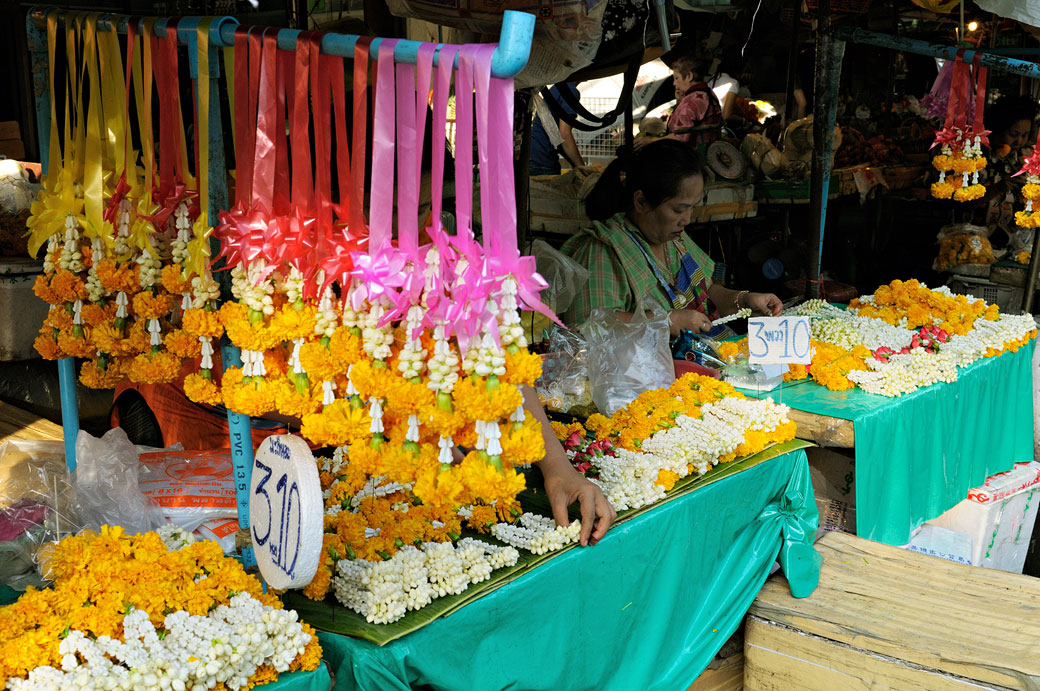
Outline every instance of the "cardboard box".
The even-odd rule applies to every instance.
[[[1036,689],[1040,677],[1040,580],[993,570],[975,568],[917,554],[839,532],[829,532],[815,545],[824,558],[819,586],[809,598],[792,598],[786,581],[780,574],[769,579],[750,608],[745,633],[745,689],[843,691],[847,689],[890,689],[928,691],[999,689]]]
[[[854,533],[856,528],[855,471],[854,459],[851,450],[845,451],[836,449],[810,448],[805,450],[809,461],[810,472],[820,519],[817,537],[827,531],[836,530]]]
[[[928,523],[965,534],[973,541],[972,564],[1015,573],[1022,573],[1040,501],[1040,462],[1032,461],[1027,463],[1018,463],[1012,470],[991,476],[983,485],[969,491],[968,498]]]

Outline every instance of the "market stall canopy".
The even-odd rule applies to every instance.
[[[1040,4],[1032,2],[1022,2],[1018,0],[975,0],[975,4],[980,8],[1002,17],[1015,20],[1031,26],[1040,26]]]

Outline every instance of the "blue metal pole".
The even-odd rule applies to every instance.
[[[514,11],[504,11],[498,45],[492,57],[492,75],[501,78],[513,77],[525,67],[528,60],[536,17],[532,14]],[[344,57],[352,57],[358,35],[329,33],[324,36],[321,45],[322,53]],[[218,47],[233,46],[236,21],[230,17],[223,17],[215,20],[210,29],[211,45]],[[399,63],[415,63],[420,42],[403,40],[398,42],[394,52],[394,60]],[[180,43],[189,44],[196,31],[199,17],[183,17],[178,20],[178,38]],[[285,50],[294,50],[300,30],[280,29],[278,33],[278,48]],[[118,32],[125,33],[128,17],[113,15],[108,17],[102,17],[98,24],[99,30],[107,30],[114,21]],[[36,7],[29,12],[29,21],[43,24],[46,8]],[[380,41],[376,39],[372,43],[371,54],[378,58],[378,45]],[[165,30],[166,17],[156,23],[157,31]],[[63,11],[58,17],[66,16]]]
[[[810,186],[810,245],[813,249],[807,274],[807,294],[815,299],[820,297],[820,277],[833,152],[833,131],[835,126],[841,65],[843,57],[845,42],[835,37],[830,30],[830,0],[822,0],[818,13],[819,28],[817,36],[814,94],[813,150]]]
[[[843,26],[835,29],[833,33],[837,39],[951,60],[955,59],[959,47],[929,43],[924,41],[874,32],[862,29]],[[962,59],[970,64],[977,52],[980,56],[980,64],[988,68],[1016,74],[1036,79],[1040,77],[1040,67],[1037,63],[1019,60],[987,51],[976,51],[968,49]]]
[[[250,418],[228,409],[228,417],[230,438],[235,480],[239,530],[249,532],[249,497],[251,473],[254,459],[253,452]],[[240,348],[226,343],[221,347],[223,367],[241,367]],[[255,556],[251,547],[242,547],[240,551],[243,565],[248,567],[256,564]]]
[[[34,13],[30,13],[26,21],[28,46],[30,51],[37,119],[37,136],[40,155],[42,174],[47,175],[48,171],[51,120],[50,115],[50,92],[45,14],[41,15],[42,21],[34,21]],[[76,389],[75,361],[71,358],[58,359],[59,393],[62,416],[63,435],[67,467],[71,472],[76,466],[75,444],[79,429],[78,407]]]

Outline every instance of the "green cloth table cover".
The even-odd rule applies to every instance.
[[[818,583],[820,558],[811,543],[818,521],[805,452],[800,449],[754,466],[668,502],[615,527],[594,547],[570,550],[445,617],[384,646],[335,634],[319,634],[338,689],[390,691],[422,686],[453,690],[536,689],[601,690],[684,689],[696,678],[738,626],[779,556],[795,596],[807,597]]]
[[[959,371],[956,383],[940,383],[894,398],[867,393],[858,388],[836,392],[809,381],[762,393],[745,391],[746,395],[770,397],[800,411],[853,421],[855,434],[856,523],[858,536],[892,545],[908,544],[912,531],[966,498],[969,489],[981,485],[989,475],[1010,469],[1014,463],[1033,460],[1032,359],[1035,339],[1016,352],[982,359]]]

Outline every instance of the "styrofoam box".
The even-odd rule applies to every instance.
[[[973,540],[971,564],[1016,573],[1022,573],[1040,501],[1040,463],[1032,461],[1027,463],[1018,463],[1012,470],[992,476],[981,486],[969,491],[969,497],[929,523],[966,534]]]
[[[49,305],[34,294],[33,285],[37,275],[42,274],[42,261],[23,259],[0,260],[0,361],[23,360],[38,357],[33,347],[34,341],[46,317]]]

